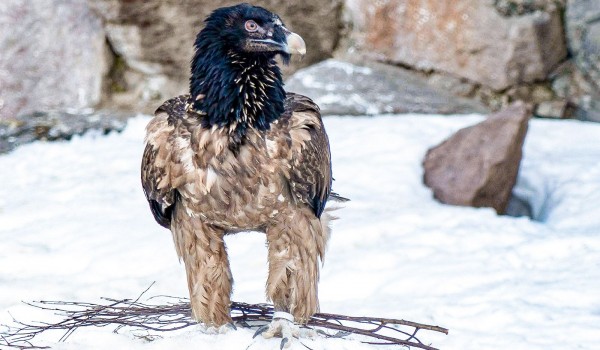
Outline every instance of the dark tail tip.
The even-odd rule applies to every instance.
[[[329,196],[329,199],[334,201],[341,202],[347,202],[351,200],[349,199],[341,196],[337,193],[333,192],[331,192]]]

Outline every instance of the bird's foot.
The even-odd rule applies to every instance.
[[[265,338],[269,339],[275,337],[282,337],[280,349],[289,348],[294,338],[308,338],[312,339],[316,336],[316,332],[312,329],[308,328],[300,328],[300,326],[294,323],[294,317],[290,314],[286,312],[280,312],[278,311],[274,313],[271,323],[260,328],[256,332],[253,337],[257,337],[260,333]]]

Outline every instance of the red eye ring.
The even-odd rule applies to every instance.
[[[245,27],[246,31],[251,32],[255,32],[257,31],[259,26],[258,25],[255,21],[251,20],[249,20],[245,22]]]

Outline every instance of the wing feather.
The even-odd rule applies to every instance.
[[[166,228],[170,228],[172,212],[176,201],[179,195],[176,189],[178,182],[182,180],[178,170],[182,164],[174,164],[173,160],[178,157],[179,148],[176,144],[176,121],[185,115],[186,94],[167,101],[156,110],[155,115],[146,128],[146,143],[141,166],[141,180],[145,195],[155,219],[160,225]]]
[[[331,159],[329,141],[323,124],[318,106],[309,98],[298,94],[288,93],[285,103],[285,115],[289,116],[291,144],[291,156],[290,191],[296,200],[308,204],[313,210],[317,217],[321,216],[331,192],[332,179],[331,166]]]

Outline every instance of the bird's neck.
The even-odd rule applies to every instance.
[[[203,125],[207,127],[217,126],[227,128],[235,139],[241,140],[249,128],[264,130],[269,129],[271,123],[280,117],[284,110],[285,93],[280,70],[272,58],[262,57],[243,57],[231,52],[218,56],[197,52],[192,62],[192,76],[190,80],[191,108],[203,115]]]

